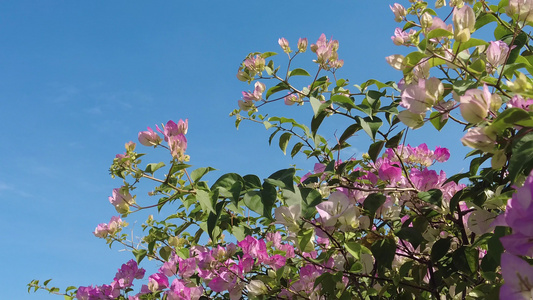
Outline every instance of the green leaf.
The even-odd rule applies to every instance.
[[[384,268],[392,269],[392,263],[394,259],[396,250],[396,241],[392,238],[385,238],[372,243],[371,250],[374,257],[377,265],[381,268],[386,267]]]
[[[331,102],[338,104],[343,107],[349,110],[356,107],[353,100],[347,96],[343,95],[335,95],[330,98]]]
[[[430,121],[433,126],[439,131],[443,128],[446,123],[447,123],[448,119],[446,118],[443,120],[441,117],[442,114],[439,112],[435,112],[437,111],[430,113]]]
[[[440,206],[442,202],[442,198],[443,194],[441,190],[439,189],[432,189],[426,192],[419,192],[417,197],[423,201],[439,206]]]
[[[341,143],[345,141],[352,136],[353,136],[354,133],[362,129],[361,125],[357,124],[359,123],[355,123],[349,126],[348,126],[339,139],[340,144]]]
[[[221,201],[216,204],[216,213],[210,213],[207,220],[207,225],[208,233],[212,241],[217,241],[222,231],[217,225],[221,215],[221,213],[225,205],[225,202]]]
[[[479,258],[479,254],[477,249],[476,249],[463,246],[458,249],[452,254],[453,263],[456,268],[468,274],[472,274],[477,270]]]
[[[187,164],[181,163],[177,163],[179,164],[173,164],[169,173],[171,175],[172,175],[181,170],[191,167],[192,166]]]
[[[511,157],[509,161],[509,173],[508,178],[513,184],[518,179],[520,174],[528,176],[533,167],[533,134],[529,134],[522,137],[513,147],[512,153]]]
[[[497,117],[489,127],[491,131],[499,135],[500,135],[508,128],[514,127],[520,123],[520,126],[533,127],[533,116],[529,113],[523,109],[519,108],[508,108],[498,115]]]
[[[494,15],[490,13],[486,13],[482,12],[476,19],[475,25],[475,29],[477,30],[482,27],[492,22],[498,21],[497,20],[497,19]]]
[[[293,191],[294,191],[294,179],[295,171],[297,171],[293,168],[288,168],[290,169],[286,169],[280,170],[270,175],[265,181],[275,186],[277,186],[283,189],[287,189]]]
[[[439,38],[440,37],[449,37],[453,36],[453,32],[451,32],[445,29],[439,28],[438,28],[431,30],[427,35],[427,39]]]
[[[246,190],[253,189],[260,189],[262,185],[261,181],[258,176],[250,174],[248,175],[243,176],[244,183],[244,187]]]
[[[311,131],[314,137],[315,134],[316,136],[317,131],[325,117],[327,116],[327,113],[323,112],[321,112],[317,117],[313,116],[311,123]]]
[[[272,210],[277,199],[277,191],[274,185],[273,185],[269,183],[265,181],[262,186],[261,195],[261,201],[263,205],[263,210],[261,214],[263,216],[269,219],[272,219]]]
[[[314,229],[310,228],[311,229],[303,229],[299,232],[297,236],[298,240],[298,248],[303,252],[311,252],[306,250],[312,250],[313,249],[311,241],[312,238],[314,233]]]
[[[203,211],[207,211],[213,213],[215,213],[215,211],[210,193],[203,190],[197,190],[196,197]]]
[[[412,227],[404,227],[394,233],[401,239],[410,242],[415,249],[424,241],[424,239],[422,235],[419,231]]]
[[[365,132],[374,140],[377,133],[377,132],[382,125],[383,123],[381,119],[377,117],[369,117],[371,116],[363,118],[358,117],[357,119],[359,123]]]
[[[344,245],[346,250],[353,256],[357,259],[355,260],[360,260],[361,244],[357,242],[346,242]]]
[[[192,181],[195,182],[199,181],[204,175],[211,171],[217,170],[211,167],[202,167],[192,171],[190,175]]]
[[[385,142],[383,141],[377,141],[369,146],[368,154],[372,160],[372,161],[376,162],[377,158],[379,155],[385,144]]]
[[[132,252],[136,259],[138,265],[144,258],[145,258],[147,254],[147,250],[145,249],[133,249]]]
[[[457,54],[469,48],[484,45],[488,45],[488,41],[487,43],[486,41],[479,39],[472,38],[467,41],[463,43],[457,42],[454,43],[453,49],[453,53]]]
[[[440,239],[433,244],[431,252],[431,261],[436,262],[446,255],[451,245],[451,242],[449,238],[447,239]]]
[[[254,212],[260,215],[262,215],[264,210],[264,208],[263,204],[261,200],[261,191],[250,191],[246,192],[243,198],[243,201],[246,206],[247,207]]]
[[[376,212],[386,200],[386,196],[382,194],[377,193],[373,193],[369,195],[368,195],[363,204],[364,209],[368,211],[370,217],[371,215],[372,219]]]
[[[292,136],[292,133],[288,132],[284,132],[280,137],[279,142],[279,146],[282,151],[285,156],[286,154],[286,149],[290,140]]]
[[[157,170],[165,166],[166,165],[162,162],[158,162],[160,163],[151,163],[146,166],[145,171],[146,173],[150,173],[152,174]]]
[[[271,87],[267,92],[265,97],[268,101],[268,99],[272,94],[285,90],[289,89],[289,87],[287,83],[285,82],[280,82],[275,86]]]
[[[397,148],[400,143],[404,133],[405,129],[401,131],[393,137],[386,141],[385,146],[387,148]]]
[[[162,259],[166,261],[168,261],[169,258],[171,253],[172,253],[172,248],[168,247],[169,246],[165,246],[160,248],[159,253]]]
[[[296,68],[296,69],[289,71],[287,77],[296,76],[310,76],[310,74],[304,69],[300,68]]]
[[[293,146],[293,147],[291,151],[291,157],[293,157],[300,151],[304,144],[300,142],[299,142],[297,143]]]
[[[260,54],[261,57],[266,59],[266,58],[277,55],[277,53],[275,52],[265,52]]]

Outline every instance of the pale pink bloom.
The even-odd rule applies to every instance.
[[[391,35],[391,40],[392,40],[394,44],[399,46],[402,45],[408,46],[411,45],[411,40],[410,36],[416,33],[413,29],[409,30],[409,32],[404,31],[400,28],[396,28],[392,37]]]
[[[461,141],[464,145],[472,148],[481,150],[485,152],[492,152],[495,150],[496,142],[494,137],[488,135],[485,129],[481,127],[474,127],[469,129],[463,138],[461,138]]]
[[[461,9],[454,8],[453,14],[454,32],[455,39],[459,42],[465,42],[469,40],[472,32],[475,30],[475,22],[476,20],[473,8],[465,4]]]
[[[533,20],[533,0],[509,0],[509,4],[506,8],[506,14],[511,17],[518,15],[518,20],[521,21],[532,22]]]
[[[148,146],[153,146],[158,145],[160,144],[162,140],[160,136],[149,127],[147,127],[148,131],[143,131],[139,132],[138,137],[139,142],[143,145]]]
[[[121,189],[117,188],[113,189],[112,196],[108,197],[110,202],[115,208],[119,213],[125,213],[129,211],[129,206],[134,203],[134,200],[128,190],[123,187]]]
[[[183,156],[186,150],[187,146],[187,140],[183,134],[177,134],[179,135],[171,136],[168,142],[171,153],[172,156],[177,159],[180,160]]]
[[[491,41],[488,46],[486,51],[486,55],[487,61],[486,68],[488,73],[492,73],[493,70],[499,66],[503,65],[505,63],[507,56],[509,52],[509,47],[505,42],[501,41]]]
[[[438,100],[442,95],[444,91],[444,87],[439,79],[433,77],[427,80],[421,79],[418,82],[407,85],[401,94],[401,100],[400,105],[414,114],[422,114],[429,110]]]
[[[406,17],[407,11],[402,5],[398,3],[395,3],[391,6],[389,5],[390,8],[394,14],[395,18],[394,20],[397,22],[400,22]]]
[[[298,96],[297,95],[293,93],[289,93],[285,98],[284,96],[284,102],[285,104],[290,106],[296,103],[299,103],[300,101]]]
[[[492,97],[487,85],[486,84],[483,86],[483,90],[475,89],[471,89],[465,92],[464,96],[460,96],[460,107],[461,113],[463,117],[467,122],[475,124],[480,122],[485,119],[490,108],[491,104],[491,97]]]
[[[96,237],[103,238],[108,235],[109,230],[108,229],[108,225],[104,223],[102,223],[98,225],[93,233]]]
[[[264,70],[265,66],[265,59],[259,55],[254,56],[256,57],[249,57],[245,59],[244,64],[246,68],[250,70],[252,74],[250,75],[254,76],[256,73],[260,73]]]

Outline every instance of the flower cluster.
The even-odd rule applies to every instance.
[[[108,235],[113,235],[120,231],[124,225],[124,223],[121,218],[117,216],[113,216],[110,221],[109,224],[105,223],[102,223],[98,225],[93,233],[96,237],[103,238],[104,238]]]
[[[138,268],[137,264],[134,260],[130,260],[125,264],[123,264],[116,274],[112,283],[108,285],[96,286],[79,287],[76,293],[76,298],[79,300],[95,300],[118,299],[122,292],[132,287],[134,279],[142,279],[146,271],[142,268]]]
[[[156,125],[157,131],[163,134],[165,140],[168,144],[172,157],[180,161],[186,161],[187,159],[185,153],[187,146],[187,140],[185,136],[188,130],[188,120],[183,121],[181,118],[177,124],[173,120],[168,121],[166,125],[162,125],[162,130]],[[162,140],[160,136],[149,127],[148,126],[148,131],[139,132],[138,137],[140,143],[146,146],[156,146],[161,144]]]
[[[322,34],[319,38],[316,43],[310,46],[312,52],[313,52],[317,55],[317,59],[313,61],[317,63],[321,66],[320,67],[326,70],[335,69],[342,67],[344,65],[344,61],[338,59],[337,51],[339,47],[339,42],[336,40],[327,40],[325,34]]]

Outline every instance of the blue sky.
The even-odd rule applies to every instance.
[[[218,176],[228,172],[253,173],[265,177],[277,170],[296,164],[305,170],[311,170],[314,162],[299,158],[284,157],[276,146],[268,147],[268,134],[262,126],[244,123],[235,131],[234,120],[227,115],[236,107],[241,91],[253,88],[235,79],[238,65],[250,51],[280,51],[277,39],[285,36],[294,47],[299,37],[307,37],[312,44],[323,33],[340,41],[339,55],[346,63],[339,75],[359,84],[371,77],[385,81],[399,79],[402,74],[386,65],[384,57],[406,50],[393,46],[390,38],[396,26],[387,1],[141,1],[0,1],[0,114],[4,136],[0,152],[4,166],[0,176],[0,200],[3,207],[0,213],[2,272],[0,282],[4,299],[62,299],[42,292],[28,295],[25,285],[31,280],[53,278],[52,284],[60,287],[110,283],[121,264],[132,258],[131,254],[119,251],[120,247],[109,248],[91,234],[98,223],[107,222],[116,212],[108,201],[112,189],[121,185],[121,181],[111,179],[108,170],[115,154],[124,152],[124,142],[135,140],[139,131],[170,120],[189,119],[188,152],[195,167],[210,166],[220,169]],[[429,130],[411,133],[411,145],[417,145],[431,137],[430,147],[443,144],[452,148],[453,163],[446,168],[456,172],[463,168],[462,159],[467,150],[454,138]],[[275,112],[310,120],[311,106],[275,108]],[[368,137],[363,133],[351,143],[355,152],[367,151]],[[128,221],[138,231],[147,214],[129,217]],[[314,59],[309,53],[303,60]]]

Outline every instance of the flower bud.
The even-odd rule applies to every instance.
[[[501,108],[502,104],[502,99],[499,94],[492,94],[491,97],[490,110],[494,112],[496,112]]]
[[[395,19],[393,19],[397,22],[400,22],[406,17],[407,13],[406,9],[400,4],[395,2],[393,6],[389,6],[395,16]]]
[[[306,51],[308,45],[308,41],[307,38],[300,38],[298,41],[297,48],[298,46],[298,51],[302,53]]]
[[[433,24],[433,17],[428,12],[424,12],[420,18],[420,21],[422,29],[429,29]]]
[[[136,144],[134,142],[130,141],[129,142],[125,144],[125,147],[126,151],[130,152],[135,150]]]
[[[455,8],[453,15],[454,31],[455,39],[459,42],[465,42],[469,40],[471,34],[475,29],[475,21],[476,21],[474,12],[471,6],[466,5],[459,9]]]
[[[278,39],[278,43],[282,49],[285,53],[290,53],[291,51],[290,46],[289,48],[289,43],[286,39],[282,37],[283,38]]]

